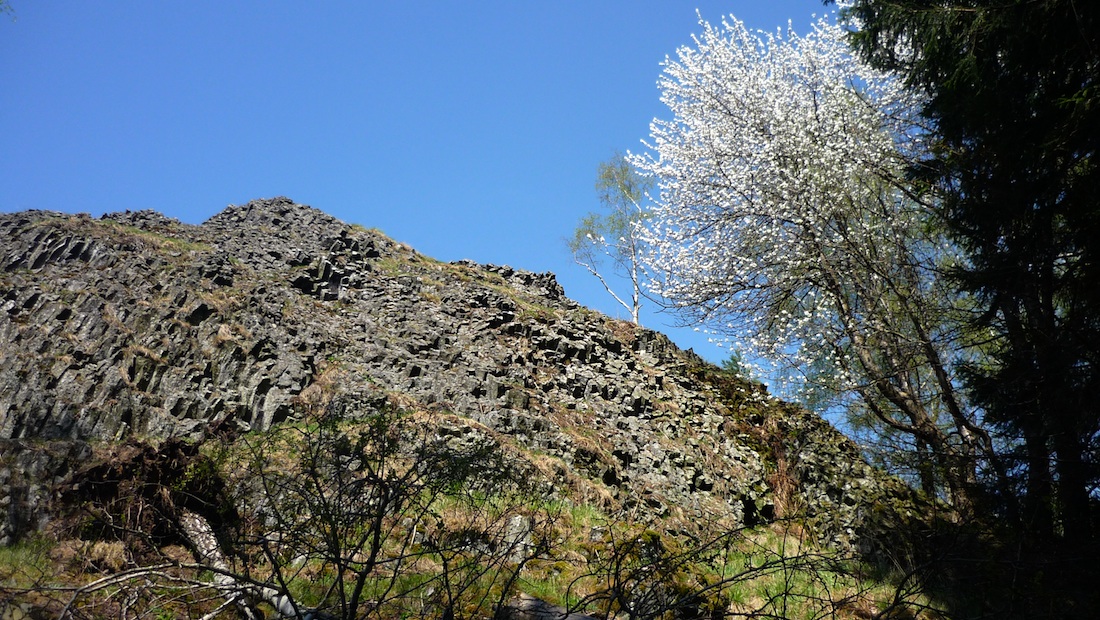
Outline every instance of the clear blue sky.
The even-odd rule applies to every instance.
[[[554,271],[572,299],[615,316],[626,316],[586,272],[572,263],[563,241],[583,214],[598,207],[593,188],[596,166],[617,150],[639,150],[653,117],[666,117],[656,86],[662,60],[700,31],[695,10],[712,23],[731,13],[751,27],[774,31],[790,22],[803,33],[814,14],[827,10],[816,0],[498,2],[264,1],[110,1],[10,0],[15,20],[0,13],[0,212],[39,209],[93,213],[151,208],[189,223],[199,223],[229,205],[281,194],[350,222],[376,228],[438,260],[470,259],[537,271]],[[728,356],[690,329],[671,329],[672,316],[646,314],[642,321],[715,362]]]

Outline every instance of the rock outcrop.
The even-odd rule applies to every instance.
[[[278,197],[229,208],[197,227],[149,211],[114,213],[98,218],[35,211],[0,216],[0,436],[6,440],[0,479],[8,496],[7,540],[35,522],[44,502],[27,498],[63,465],[46,466],[45,445],[74,446],[135,436],[197,438],[217,424],[260,431],[295,415],[296,406],[334,388],[397,401],[406,407],[456,416],[464,422],[445,431],[488,433],[550,463],[557,483],[586,485],[615,509],[643,518],[675,512],[689,518],[753,523],[772,519],[796,504],[819,516],[821,536],[849,545],[864,539],[869,513],[901,519],[913,505],[908,488],[865,464],[855,446],[815,415],[770,399],[761,387],[725,374],[656,333],[605,317],[568,300],[553,275],[469,262],[439,263],[374,231],[348,225],[306,206]]]

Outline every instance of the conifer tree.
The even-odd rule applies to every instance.
[[[900,73],[911,87],[928,95],[921,111],[932,129],[930,154],[910,169],[916,181],[939,194],[945,226],[967,257],[954,274],[961,289],[972,295],[975,306],[971,323],[985,361],[967,367],[967,383],[988,420],[1007,436],[1003,446],[1015,460],[1025,491],[1018,519],[1036,534],[1083,542],[1095,534],[1091,520],[1100,473],[1100,323],[1100,102],[1100,4],[1094,2],[1001,0],[942,2],[927,0],[856,0],[845,14],[861,27],[852,40],[862,56],[882,69]]]

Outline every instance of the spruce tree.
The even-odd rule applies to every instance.
[[[1024,491],[1014,507],[1018,522],[1040,538],[1060,537],[1072,542],[1085,542],[1095,534],[1090,520],[1098,476],[1100,415],[1100,285],[1100,165],[1100,3],[1065,0],[984,0],[945,2],[930,0],[856,0],[845,13],[859,29],[853,36],[854,47],[878,67],[902,74],[910,86],[929,96],[923,110],[931,130],[929,155],[911,168],[915,185],[941,193],[942,221],[968,257],[955,274],[959,286],[974,297],[974,314],[970,326],[981,361],[966,368],[967,383],[988,420],[1003,433],[1003,450],[1015,463]]]

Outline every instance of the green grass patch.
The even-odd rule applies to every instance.
[[[0,547],[0,585],[6,588],[25,588],[40,584],[45,578],[54,576],[56,572],[51,552],[56,546],[56,542],[43,536],[33,536],[6,547]]]
[[[204,252],[212,249],[210,245],[170,236],[109,220],[100,220],[99,225],[116,234],[138,238],[159,249],[167,249],[171,250]]]

